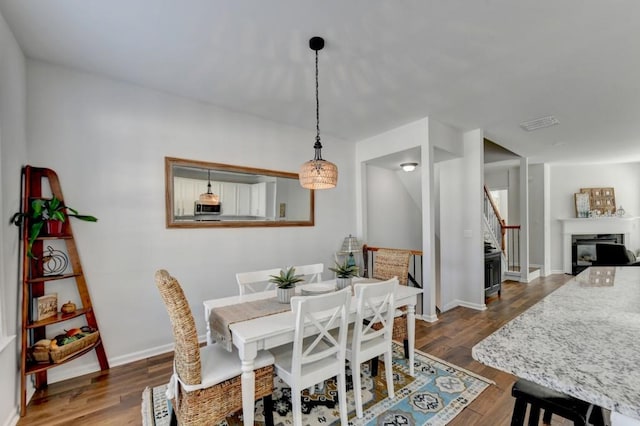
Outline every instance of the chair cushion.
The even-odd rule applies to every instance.
[[[240,375],[242,374],[240,357],[235,347],[231,353],[218,344],[212,344],[200,348],[200,352],[202,373],[202,380],[200,384],[194,385],[186,385],[182,383],[183,389],[187,392],[193,392],[193,391],[210,387]],[[254,369],[258,369],[270,365],[274,364],[274,358],[269,351],[259,351],[255,360]]]

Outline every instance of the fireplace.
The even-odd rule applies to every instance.
[[[596,259],[596,243],[613,243],[624,244],[624,234],[580,234],[580,235],[571,235],[572,249],[572,274],[576,275],[588,267],[591,266]]]
[[[590,265],[595,254],[595,242],[619,242],[624,244],[629,248],[633,250],[640,246],[640,236],[637,231],[640,227],[640,217],[620,217],[591,218],[578,218],[560,219],[562,231],[562,259],[564,272],[568,274],[575,274]],[[583,254],[580,263],[578,266],[578,254]],[[581,244],[576,244],[579,239]]]

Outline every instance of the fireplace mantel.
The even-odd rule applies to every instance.
[[[572,243],[571,239],[572,235],[601,234],[623,234],[626,246],[631,249],[636,249],[636,239],[638,232],[638,227],[639,217],[602,217],[598,218],[574,218],[560,219],[562,227],[563,241],[563,268],[565,273],[571,274],[572,270],[571,247]]]

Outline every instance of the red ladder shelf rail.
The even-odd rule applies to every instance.
[[[35,375],[35,389],[41,389],[47,386],[47,370],[66,363],[85,354],[95,350],[101,370],[106,370],[110,367],[101,339],[71,355],[63,361],[56,363],[36,363],[28,357],[29,347],[39,340],[46,338],[46,327],[58,323],[82,316],[84,316],[89,327],[99,330],[95,314],[73,235],[72,226],[69,220],[64,221],[63,236],[40,236],[34,241],[32,249],[34,258],[28,257],[28,250],[30,219],[26,214],[21,225],[22,292],[21,363],[21,375],[20,416],[26,414],[26,380],[28,375]],[[81,306],[72,314],[60,314],[37,322],[31,315],[33,297],[44,296],[46,283],[55,280],[75,280]],[[52,194],[64,204],[64,198],[57,174],[52,169],[27,166],[23,167],[23,194],[22,213],[30,212],[32,199],[43,198],[43,180],[47,180]],[[43,242],[55,239],[64,241],[72,272],[61,275],[44,275],[42,262],[37,260],[43,256]]]

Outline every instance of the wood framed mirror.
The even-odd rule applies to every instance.
[[[165,157],[166,219],[167,228],[253,227],[310,226],[314,226],[314,191],[300,187],[297,173],[278,171],[194,160]]]

